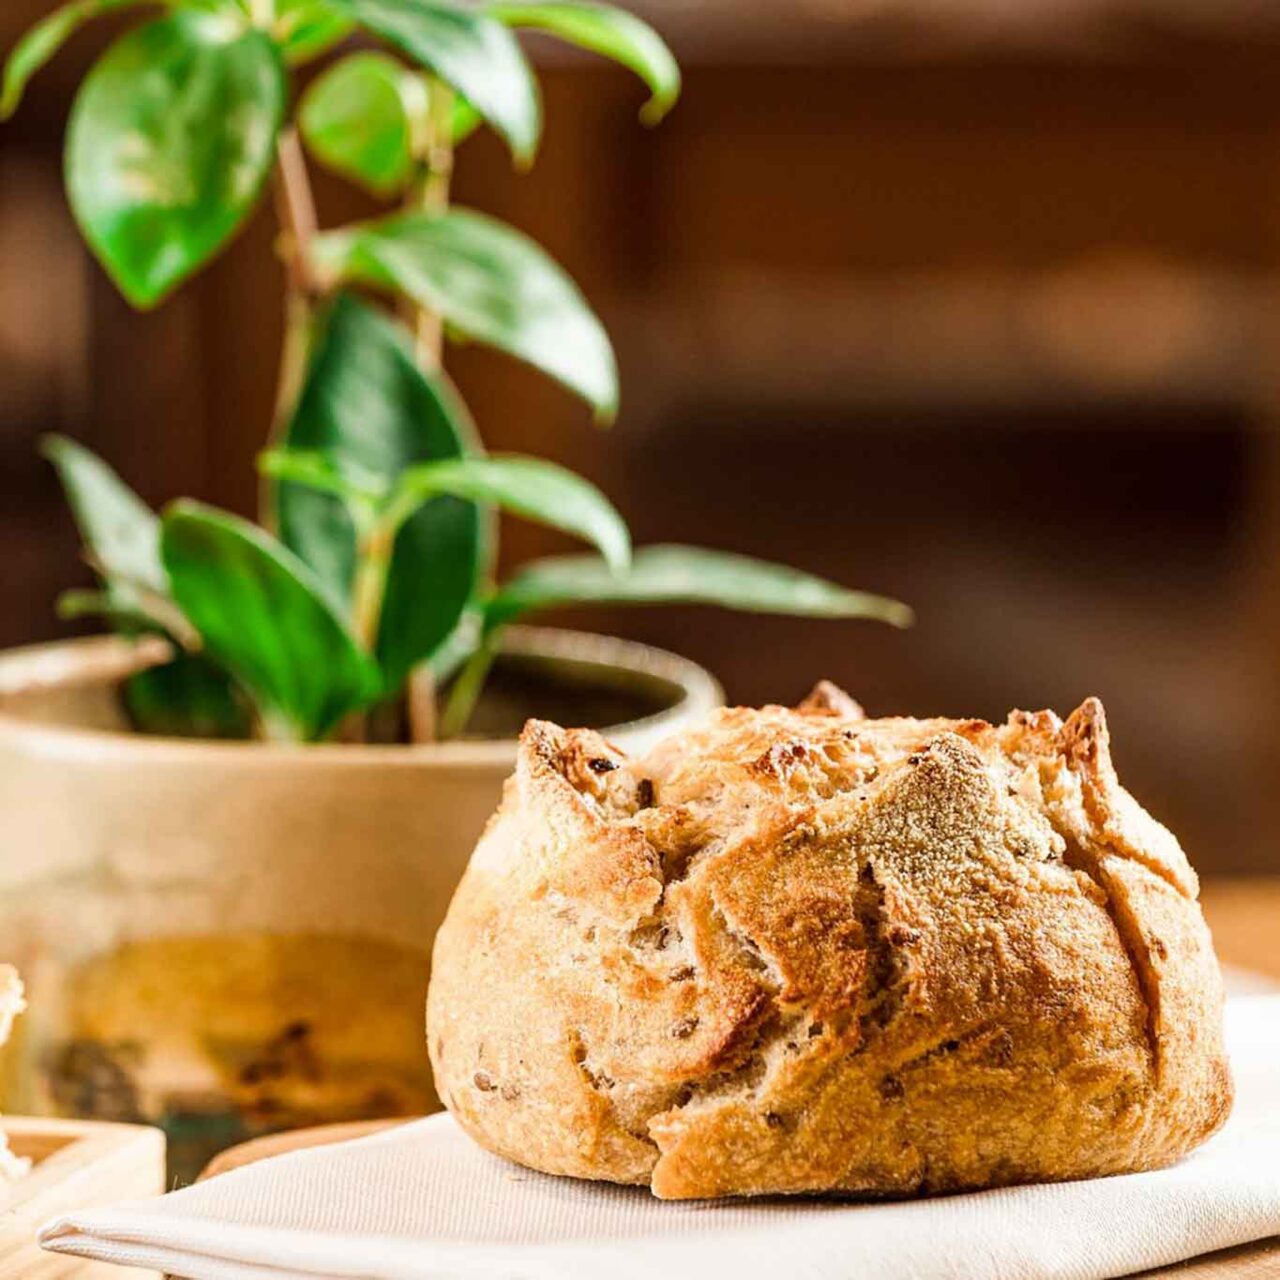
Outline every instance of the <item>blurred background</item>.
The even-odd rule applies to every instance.
[[[540,453],[584,471],[616,500],[640,542],[677,539],[767,556],[913,603],[920,623],[905,635],[868,625],[757,619],[703,610],[599,611],[562,619],[675,648],[713,668],[736,701],[795,700],[821,675],[840,681],[873,712],[1003,716],[1011,706],[1068,710],[1092,692],[1108,705],[1121,775],[1209,871],[1280,870],[1271,832],[1280,812],[1280,690],[1274,641],[1280,622],[1280,384],[1274,371],[1280,348],[1280,8],[1260,0],[636,0],[634,7],[667,34],[686,70],[685,98],[659,130],[636,124],[642,92],[627,72],[540,46],[549,126],[536,170],[519,176],[494,138],[481,135],[460,152],[456,197],[528,230],[577,277],[613,335],[623,371],[623,415],[603,434],[569,395],[506,357],[455,348],[448,361],[491,447]],[[113,25],[88,30],[36,80],[21,114],[0,133],[0,646],[66,635],[52,608],[58,590],[88,580],[54,476],[34,453],[38,433],[58,429],[94,447],[152,503],[187,494],[250,513],[256,495],[253,462],[269,419],[281,327],[270,218],[262,215],[216,264],[154,315],[131,313],[81,246],[61,193],[60,144],[72,89]],[[561,548],[555,534],[512,524],[503,550],[508,562]],[[50,7],[42,0],[4,0],[0,46]],[[361,211],[356,195],[316,173],[323,214],[337,220]]]

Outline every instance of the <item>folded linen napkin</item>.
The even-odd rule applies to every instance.
[[[662,1203],[640,1190],[535,1175],[481,1151],[444,1115],[347,1143],[283,1155],[157,1199],[61,1217],[42,1229],[41,1244],[56,1252],[163,1271],[192,1280],[317,1280],[321,1277],[400,1280],[648,1280],[697,1280],[720,1273],[753,1280],[784,1276],[807,1280],[1036,1280],[1102,1280],[1280,1233],[1280,996],[1247,996],[1229,1003],[1227,1029],[1239,1095],[1234,1115],[1224,1130],[1190,1158],[1169,1170],[1085,1182],[1032,1186],[887,1204],[804,1201]]]

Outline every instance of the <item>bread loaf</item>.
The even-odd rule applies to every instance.
[[[1102,705],[1090,698],[1063,723],[1053,712],[1015,712],[999,727],[980,720],[866,719],[849,696],[824,683],[798,708],[729,709],[629,761],[596,733],[531,721],[521,739],[518,768],[475,852],[436,943],[428,1013],[429,1047],[439,1093],[461,1125],[486,1148],[548,1173],[647,1185],[665,1199],[772,1193],[912,1194],[1149,1170],[1180,1158],[1224,1123],[1233,1093],[1222,1045],[1221,978],[1197,900],[1197,880],[1177,842],[1117,782]]]

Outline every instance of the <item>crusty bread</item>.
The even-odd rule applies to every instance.
[[[1160,1167],[1184,1155],[1224,1123],[1233,1092],[1222,1044],[1221,978],[1197,901],[1197,880],[1176,841],[1116,781],[1101,703],[1090,698],[1064,723],[1051,712],[1013,713],[1002,727],[977,720],[867,720],[849,696],[824,683],[799,708],[727,709],[631,762],[595,733],[530,722],[501,807],[478,844],[436,943],[427,1032],[439,1092],[460,1124],[488,1149],[546,1172],[647,1185],[664,1198],[807,1192],[896,1195],[1111,1174]]]

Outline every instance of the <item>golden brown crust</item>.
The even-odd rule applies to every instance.
[[[545,1172],[646,1184],[664,1198],[823,1191],[893,1194],[1090,1176],[1158,1167],[1186,1153],[1224,1122],[1232,1093],[1221,1041],[1221,979],[1196,899],[1196,879],[1176,841],[1119,786],[1101,704],[1091,698],[1064,723],[1050,712],[1014,713],[1000,727],[978,720],[866,720],[854,700],[825,682],[798,708],[727,709],[632,762],[595,734],[531,721],[502,806],[482,838],[437,940],[429,1004],[429,1044],[438,1090],[460,1123],[488,1148]]]

